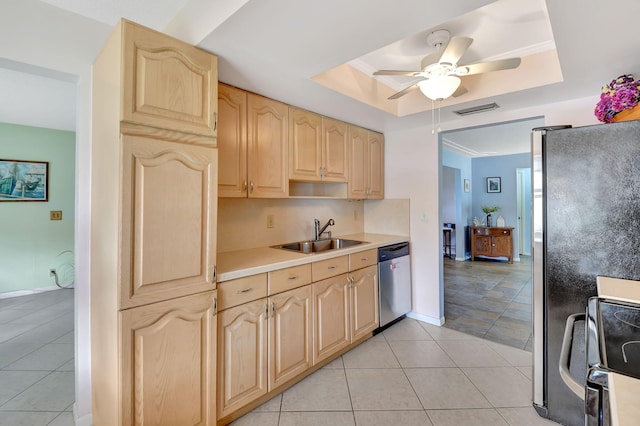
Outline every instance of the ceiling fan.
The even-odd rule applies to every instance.
[[[456,97],[464,94],[468,91],[462,86],[460,77],[501,70],[517,68],[521,62],[521,58],[511,58],[467,65],[458,65],[458,62],[474,40],[469,37],[451,37],[448,30],[437,30],[427,36],[427,43],[440,50],[423,58],[421,62],[421,71],[383,70],[376,71],[372,75],[401,76],[408,76],[421,77],[421,80],[389,97],[389,100],[397,99],[414,90],[419,89],[424,95],[433,100],[442,100],[451,96]]]

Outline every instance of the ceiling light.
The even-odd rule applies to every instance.
[[[454,76],[446,75],[444,76],[435,76],[423,81],[417,83],[422,93],[431,100],[442,100],[451,96],[458,88],[461,82],[460,78]]]

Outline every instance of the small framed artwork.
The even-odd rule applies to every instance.
[[[464,192],[470,192],[470,180],[468,179],[464,179]]]
[[[501,178],[499,177],[488,177],[486,178],[487,188],[487,192],[490,193],[500,193],[501,191]]]
[[[49,166],[49,162],[0,159],[0,201],[48,201],[48,186]]]

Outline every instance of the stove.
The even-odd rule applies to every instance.
[[[635,378],[640,380],[640,305],[606,298],[593,297],[589,299],[586,316],[586,342],[587,376],[585,399],[585,424],[589,426],[605,426],[611,424],[609,408],[609,385],[608,375],[613,372]]]

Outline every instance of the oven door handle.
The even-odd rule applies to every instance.
[[[571,315],[567,318],[563,340],[561,348],[559,363],[559,372],[563,381],[571,391],[583,401],[585,398],[585,387],[579,383],[570,375],[569,368],[569,362],[571,350],[573,343],[573,330],[575,321],[586,320],[586,313],[578,313]]]

